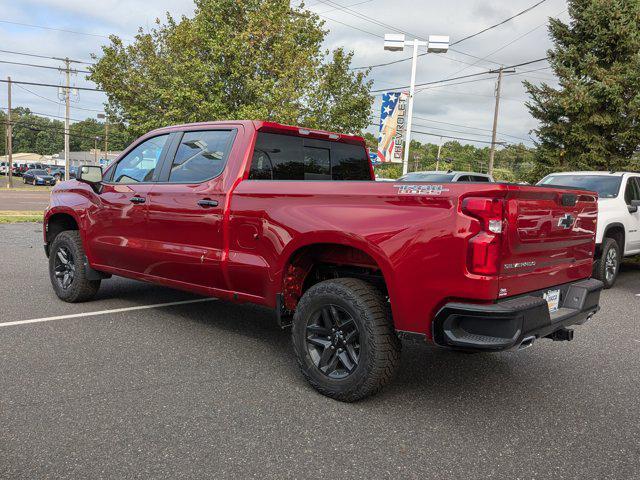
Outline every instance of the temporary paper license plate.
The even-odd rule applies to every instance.
[[[544,295],[544,299],[547,301],[550,314],[557,311],[559,307],[560,297],[560,290],[549,290]]]

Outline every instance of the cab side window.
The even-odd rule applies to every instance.
[[[627,183],[625,194],[625,199],[626,203],[630,205],[633,200],[640,200],[640,182],[638,181],[640,177],[630,177]]]
[[[153,181],[154,175],[157,170],[159,161],[169,135],[167,134],[148,139],[136,147],[123,158],[118,163],[114,169],[114,173],[111,182],[123,184],[133,184],[143,182],[149,182]]]

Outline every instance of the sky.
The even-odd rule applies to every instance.
[[[341,47],[354,52],[353,66],[358,67],[390,62],[411,56],[412,51],[390,52],[383,49],[383,34],[404,32],[421,39],[433,35],[450,35],[451,43],[478,32],[536,4],[541,0],[427,0],[307,0],[304,7],[320,15],[328,32],[325,42],[327,49]],[[107,35],[115,34],[130,42],[139,28],[148,29],[168,12],[174,17],[193,14],[193,0],[20,0],[0,0],[0,50],[21,52],[52,57],[65,57],[90,62],[92,54],[99,54],[101,45],[108,44]],[[431,54],[418,58],[416,83],[424,83],[481,72],[543,58],[551,45],[547,28],[549,17],[568,19],[566,0],[547,0],[530,11],[504,24],[455,46],[445,54]],[[415,94],[414,130],[422,132],[413,136],[419,141],[437,143],[440,136],[461,137],[461,142],[481,146],[490,141],[495,102],[494,97],[496,74],[489,74],[470,78],[473,82],[427,88]],[[527,66],[517,67],[516,74],[504,76],[498,129],[500,142],[532,144],[530,132],[537,125],[525,106],[528,97],[521,81],[556,83],[546,61]],[[35,112],[55,117],[64,115],[64,105],[59,101],[56,88],[14,85],[12,96],[13,106],[25,106]],[[393,91],[410,83],[411,61],[371,69],[370,76],[374,81],[373,90],[387,89]],[[0,63],[0,78],[60,85],[64,77],[59,71]],[[78,120],[94,116],[103,109],[104,94],[81,90],[72,103],[71,118]],[[62,62],[0,51],[0,61],[29,63],[58,67]],[[73,76],[72,81],[76,86],[95,87],[79,73]],[[7,108],[7,85],[0,82],[0,108]],[[381,93],[377,93],[371,116],[379,116]],[[82,63],[73,65],[80,70],[88,66]]]

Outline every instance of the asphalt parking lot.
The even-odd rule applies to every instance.
[[[297,371],[287,332],[279,331],[272,313],[257,307],[231,305],[216,300],[134,310],[130,308],[198,299],[185,293],[123,279],[105,280],[96,301],[71,306],[58,301],[50,287],[38,224],[0,225],[0,301],[0,478],[423,478],[639,478],[640,467],[640,267],[626,266],[616,289],[603,293],[602,310],[590,323],[577,328],[574,342],[539,341],[534,347],[515,353],[464,355],[411,344],[403,344],[402,365],[398,378],[378,396],[355,404],[342,404],[316,394]],[[30,323],[11,323],[74,314],[87,315]]]
[[[21,189],[15,188],[10,190],[0,184],[0,211],[44,211],[48,204],[51,192],[48,188],[41,186],[39,190],[31,189]]]

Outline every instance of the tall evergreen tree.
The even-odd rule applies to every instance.
[[[632,157],[640,145],[640,0],[568,0],[570,19],[567,23],[551,18],[549,30],[555,47],[548,52],[550,64],[559,80],[558,89],[544,83],[539,86],[524,82],[532,100],[527,105],[531,113],[541,123],[535,131],[539,139],[538,162],[535,175],[538,179],[543,175],[556,170],[615,170],[628,168]]]

